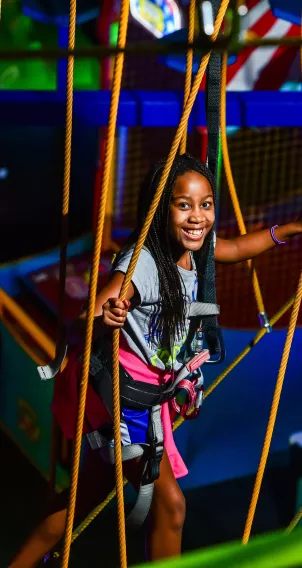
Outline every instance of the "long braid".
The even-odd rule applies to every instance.
[[[182,279],[172,255],[169,232],[169,224],[170,204],[173,191],[177,178],[189,171],[196,171],[205,177],[211,185],[215,201],[215,189],[212,174],[205,164],[188,154],[183,154],[176,157],[172,167],[158,207],[145,242],[146,246],[153,257],[157,267],[159,280],[159,289],[161,305],[158,311],[152,319],[151,333],[162,333],[162,344],[169,345],[170,337],[177,336],[183,332],[185,323],[185,300],[183,294],[183,286]],[[135,242],[140,232],[166,162],[161,160],[151,171],[147,176],[142,186],[138,204],[137,227],[128,240],[127,247]],[[200,250],[194,253],[194,257],[198,273],[199,289],[202,290],[203,284],[203,277],[212,235],[212,230],[207,235],[203,245]],[[114,264],[119,260],[118,256]]]

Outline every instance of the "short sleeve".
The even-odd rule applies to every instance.
[[[216,245],[216,239],[217,241],[216,234],[216,233],[217,232],[213,231],[213,245],[215,249]]]
[[[134,273],[132,277],[132,281],[140,296],[141,302],[143,302],[152,296],[155,280],[157,275],[157,271],[154,259],[147,249],[142,248]],[[123,253],[115,266],[113,271],[119,271],[123,273],[126,273],[134,250],[133,247]]]

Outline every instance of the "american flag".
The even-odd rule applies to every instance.
[[[260,47],[246,49],[239,54],[236,62],[228,67],[227,80],[227,90],[232,91],[269,90],[279,90],[289,81],[299,84],[300,80],[299,49],[295,48],[273,46],[264,48]],[[300,36],[300,27],[280,18],[276,18],[273,14],[268,0],[247,0],[248,13],[242,17],[241,28],[242,37],[258,37],[263,38]]]

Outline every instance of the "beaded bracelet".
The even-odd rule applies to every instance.
[[[278,225],[276,225],[271,227],[270,232],[272,238],[274,242],[278,245],[286,244],[286,241],[281,241],[277,238],[275,234],[274,229],[278,227]]]

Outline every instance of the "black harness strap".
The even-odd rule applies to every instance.
[[[215,183],[214,194],[214,200],[216,203],[216,186],[218,179],[219,136],[220,128],[220,84],[222,59],[221,54],[213,51],[210,57],[207,71],[206,92],[205,100],[206,102],[207,127],[208,133],[208,143],[207,164],[213,175]],[[214,243],[212,238],[209,247],[208,256],[203,281],[202,289],[198,300],[205,302],[216,303],[216,279],[215,272]],[[204,322],[203,329],[207,344],[211,353],[217,353],[221,352],[221,361],[224,357],[224,350],[216,316],[208,316]],[[211,0],[215,21],[222,0]]]

